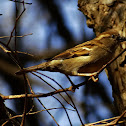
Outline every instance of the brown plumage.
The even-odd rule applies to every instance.
[[[60,72],[68,75],[81,76],[90,76],[96,74],[99,69],[110,60],[111,60],[116,49],[119,43],[125,40],[126,40],[125,38],[119,36],[118,31],[113,29],[106,32],[104,32],[94,39],[90,41],[85,42],[74,47],[63,52],[51,59],[50,61],[37,65],[26,68],[23,69],[15,73],[19,75],[21,75],[20,74],[38,70],[49,71]]]

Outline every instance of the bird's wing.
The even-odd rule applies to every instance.
[[[89,56],[92,49],[94,49],[92,47],[93,45],[93,47],[97,45],[93,44],[89,43],[91,42],[87,42],[80,44],[72,48],[67,50],[62,53],[61,53],[53,58],[52,60],[64,59],[75,58],[73,57],[84,56]]]

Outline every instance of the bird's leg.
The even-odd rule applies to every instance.
[[[98,74],[91,76],[92,80],[95,82],[97,82],[99,79],[97,75]]]
[[[93,72],[95,73],[77,73],[78,76],[87,76],[91,77],[94,82],[97,82],[98,80],[98,72]]]

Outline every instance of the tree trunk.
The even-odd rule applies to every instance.
[[[118,28],[120,35],[125,37],[126,35],[125,25],[126,9],[126,1],[124,0],[78,0],[79,11],[80,9],[87,17],[87,25],[92,28],[93,28],[96,34],[96,36],[103,32],[113,28]],[[115,61],[107,68],[108,77],[110,82],[112,86],[113,92],[114,103],[117,108],[118,111],[116,111],[120,114],[125,110],[126,106],[126,52],[125,52]],[[116,50],[115,55],[117,55],[124,49],[122,48],[126,48],[126,44],[124,41],[123,43],[123,47],[122,45]]]

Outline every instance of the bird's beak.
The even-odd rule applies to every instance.
[[[119,35],[118,40],[121,42],[126,41],[126,37],[120,37]]]

